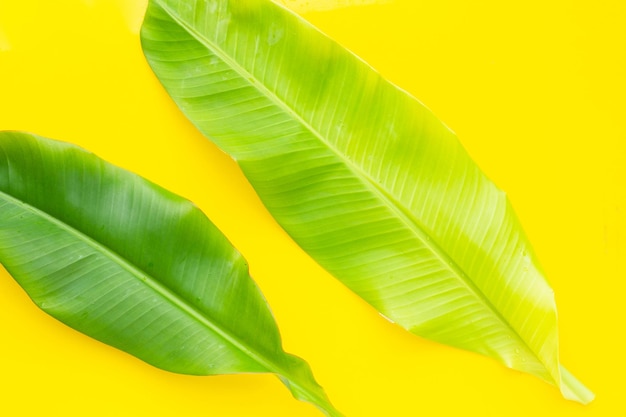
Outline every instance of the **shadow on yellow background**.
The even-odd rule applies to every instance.
[[[194,130],[167,96],[143,59],[138,36],[146,0],[85,0],[31,1],[5,0],[0,3],[0,129],[20,129],[80,145],[195,202],[247,258],[253,275],[268,299],[282,333],[285,349],[306,359],[333,402],[348,416],[478,415],[487,416],[626,416],[622,376],[626,371],[623,355],[624,299],[626,292],[626,104],[626,7],[623,1],[586,2],[570,0],[513,2],[396,0],[382,4],[306,13],[305,17],[378,69],[385,76],[420,99],[457,133],[469,152],[492,180],[508,193],[555,289],[560,317],[561,361],[598,395],[594,403],[586,407],[562,399],[558,390],[532,377],[509,370],[488,359],[419,339],[392,325],[316,265],[276,225],[232,161]],[[68,329],[39,311],[4,270],[0,277],[0,415],[103,416],[320,416],[312,406],[296,402],[273,376],[188,377],[163,372]]]

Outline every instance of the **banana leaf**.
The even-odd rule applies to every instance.
[[[195,375],[246,373],[274,373],[280,377],[296,398],[313,403],[330,416],[340,416],[314,379],[306,362],[283,351],[277,326],[262,294],[249,275],[246,261],[204,214],[193,204],[129,172],[114,166],[75,146],[20,132],[0,132],[0,262],[42,310],[76,330],[129,353],[156,367],[173,372]]]
[[[420,336],[492,357],[509,367],[529,373],[559,387],[566,398],[588,404],[594,395],[559,364],[557,314],[553,292],[506,196],[477,168],[453,133],[414,97],[383,79],[375,70],[299,17],[273,2],[262,0],[150,0],[141,33],[142,45],[148,62],[168,93],[197,128],[235,159],[271,214],[301,247],[324,268],[395,323]]]
[[[297,13],[305,13],[313,11],[327,11],[342,8],[361,6],[375,4],[381,4],[390,2],[392,0],[275,0],[276,3],[284,6]]]

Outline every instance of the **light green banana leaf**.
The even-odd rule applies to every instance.
[[[283,351],[277,326],[263,296],[249,275],[246,262],[225,237],[195,205],[131,173],[110,164],[76,146],[20,132],[0,132],[0,261],[39,307],[62,322],[96,339],[127,352],[159,368],[183,374],[206,375],[241,373],[273,373],[279,376],[297,398],[313,403],[330,416],[340,416],[314,379],[306,362]]]
[[[269,211],[298,244],[332,274],[395,323],[420,336],[492,357],[509,367],[532,374],[560,388],[565,397],[586,404],[594,395],[559,364],[557,318],[554,296],[505,194],[483,175],[452,132],[415,98],[383,79],[376,71],[293,13],[266,0],[150,0],[141,34],[143,49],[149,63],[172,98],[197,128],[235,159]]]

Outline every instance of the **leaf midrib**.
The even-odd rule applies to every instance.
[[[177,23],[199,42],[214,53],[241,76],[248,81],[279,108],[292,117],[314,136],[327,146],[344,164],[347,168],[354,172],[357,177],[361,177],[390,209],[407,225],[430,251],[437,256],[444,266],[453,272],[472,294],[483,303],[506,328],[510,329],[521,344],[526,347],[545,368],[549,370],[544,360],[528,344],[511,324],[472,281],[454,259],[447,254],[430,236],[418,219],[389,192],[364,170],[341,152],[322,136],[320,132],[312,126],[301,116],[275,93],[268,88],[253,74],[243,67],[227,53],[180,17],[169,7],[158,0],[154,1]],[[556,384],[559,383],[550,371],[551,376]],[[305,25],[310,23],[301,20]]]
[[[255,350],[250,348],[237,338],[222,330],[198,309],[187,302],[173,290],[166,286],[134,264],[111,249],[83,232],[38,208],[3,191],[0,191],[0,198],[5,200],[34,214],[44,220],[55,225],[105,256],[162,296],[165,301],[169,303],[208,328],[224,340],[263,366],[270,372],[289,377],[289,373],[285,372],[282,368],[267,360]]]

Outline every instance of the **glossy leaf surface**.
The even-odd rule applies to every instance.
[[[170,95],[192,122],[222,149],[234,157],[268,209],[295,241],[325,268],[390,319],[417,335],[495,358],[507,366],[535,375],[559,387],[565,397],[587,404],[594,396],[560,365],[558,355],[557,313],[552,291],[504,193],[487,179],[467,154],[454,134],[417,100],[380,77],[377,72],[297,16],[270,1],[172,0],[151,0],[142,31],[142,44],[148,61]]]
[[[41,309],[66,324],[96,339],[125,351],[159,368],[184,374],[207,375],[242,373],[276,373],[296,397],[313,403],[330,415],[340,415],[330,404],[304,361],[283,351],[278,330],[264,298],[249,275],[246,262],[225,237],[193,204],[133,174],[114,166],[75,146],[20,132],[0,132],[0,261]]]

